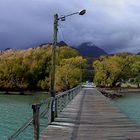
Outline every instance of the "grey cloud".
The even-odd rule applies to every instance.
[[[137,0],[119,0],[115,1],[109,0],[81,0],[79,3],[79,0],[63,0],[59,1],[55,0],[20,0],[1,0],[0,3],[0,48],[3,49],[8,47],[15,48],[20,48],[29,47],[47,42],[51,42],[52,38],[53,24],[53,16],[56,12],[60,16],[66,14],[77,11],[82,8],[88,9],[86,15],[82,16],[75,16],[67,18],[65,22],[59,22],[59,30],[58,39],[63,40],[70,44],[74,46],[86,41],[91,41],[111,53],[121,51],[130,51],[135,52],[140,51],[139,47],[140,41],[140,26],[139,24],[140,16],[138,13],[140,12],[139,8],[140,2]]]

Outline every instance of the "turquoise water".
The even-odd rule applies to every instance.
[[[31,106],[32,104],[40,101],[46,99],[48,95],[47,94],[43,94],[25,95],[6,95],[0,94],[0,140],[7,140],[10,135],[12,134],[24,123],[32,116],[32,111]],[[27,138],[24,138],[24,140],[29,138],[31,140],[29,137],[31,136],[27,136]],[[17,139],[22,139],[20,138],[24,136],[21,136]],[[31,132],[31,130],[26,130],[29,131]],[[30,129],[33,127],[29,128]],[[22,135],[24,135],[23,133]]]
[[[15,132],[18,128],[32,116],[32,112],[31,105],[36,102],[38,102],[47,98],[47,95],[45,94],[26,95],[4,95],[0,94],[0,140],[7,140],[9,136]],[[115,106],[116,106],[124,113],[130,118],[133,120],[140,126],[140,94],[132,94],[124,97],[113,100],[112,101]],[[32,126],[25,130],[27,131],[23,133],[15,140],[32,140]]]
[[[130,118],[134,121],[140,126],[140,93],[138,94],[132,93],[130,96],[130,94],[121,98],[113,100],[113,104],[118,107],[118,108]]]

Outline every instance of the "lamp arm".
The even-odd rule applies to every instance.
[[[75,13],[70,14],[59,17],[58,20],[62,19],[63,18],[71,16],[77,14],[79,14],[79,12],[75,12]]]

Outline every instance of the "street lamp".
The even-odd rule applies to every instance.
[[[69,16],[76,15],[74,14],[84,15],[86,12],[86,10],[85,9],[81,10],[81,11],[70,14],[59,17],[58,20],[62,19],[61,20],[61,21],[65,21],[65,18]]]
[[[58,14],[55,14],[54,17],[54,21],[53,30],[54,28],[53,32],[53,36],[52,51],[52,59],[51,74],[51,80],[50,91],[51,97],[55,98],[55,75],[56,59],[56,52],[57,38],[58,26],[58,22],[59,20],[64,21],[65,21],[65,18],[76,14],[83,15],[86,13],[86,10],[84,9],[82,10],[81,11],[66,15],[58,17]],[[52,113],[51,116],[52,116],[51,120],[54,121],[54,115],[56,114],[54,114],[56,110],[56,106],[55,101],[53,101],[51,112]]]

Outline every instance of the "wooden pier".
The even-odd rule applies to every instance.
[[[95,89],[91,88],[83,88],[82,90],[72,101],[59,115],[51,125],[50,125],[46,128],[42,134],[41,139],[44,140],[140,140],[140,127],[137,126],[135,122],[130,119],[125,115],[117,108],[112,105],[109,99],[103,96],[100,92]]]

